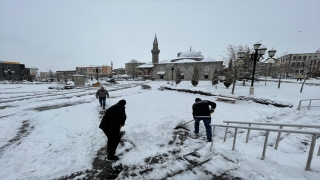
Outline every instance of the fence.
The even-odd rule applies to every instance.
[[[307,99],[305,100],[300,100],[299,103],[298,110],[300,110],[301,104],[302,101],[309,101],[308,109],[309,111],[310,107],[320,107],[320,106],[311,106],[311,101],[314,100],[320,100],[320,99]]]
[[[307,162],[305,170],[309,171],[310,169],[312,158],[314,150],[317,137],[319,137],[320,136],[320,132],[318,131],[307,131],[291,130],[277,129],[263,128],[253,127],[233,126],[216,124],[212,124],[211,122],[211,126],[213,126],[212,131],[212,139],[211,148],[213,144],[214,131],[216,126],[218,127],[235,128],[235,130],[233,144],[232,150],[234,150],[236,141],[237,134],[237,130],[240,129],[248,129],[248,131],[249,132],[249,130],[257,130],[266,131],[266,133],[264,145],[261,159],[263,160],[265,158],[266,150],[269,135],[269,131],[270,133],[272,131],[282,133],[280,132],[295,133],[304,134],[308,134],[312,135],[311,143],[310,146],[310,150],[308,155]],[[319,147],[318,156],[320,155],[320,149]],[[249,135],[249,133],[247,135],[247,139]],[[261,123],[264,124],[268,124],[266,123]],[[231,122],[230,120],[229,123]],[[232,121],[235,122],[237,121]]]

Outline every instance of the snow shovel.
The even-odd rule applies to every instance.
[[[189,129],[188,129],[183,125],[185,125],[193,121],[194,121],[194,119],[192,120],[182,124],[177,125],[174,129],[178,129],[181,128],[189,131]]]

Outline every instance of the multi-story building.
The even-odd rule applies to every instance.
[[[277,59],[277,65],[282,65],[286,68],[285,69],[286,76],[291,76],[295,78],[299,77],[303,74],[307,67],[308,74],[312,77],[319,76],[320,74],[320,52],[316,51],[318,52],[313,53],[309,53],[289,54],[285,55],[278,58]]]
[[[0,61],[0,80],[27,80],[27,78],[29,75],[31,79],[35,78],[37,75],[38,68],[35,67],[31,68],[25,68],[25,66],[24,64],[20,64],[20,62],[14,62],[4,61]]]
[[[96,69],[100,70],[99,71],[99,75],[103,75],[101,76],[112,74],[113,64],[111,61],[111,66],[104,65],[100,66],[94,66],[80,67],[76,67],[76,71],[78,74],[89,75],[96,75]]]

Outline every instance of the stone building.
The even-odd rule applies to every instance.
[[[306,64],[310,64],[308,71],[309,71],[311,76],[315,76],[315,77],[320,75],[320,52],[316,52],[314,53],[310,53],[292,54],[288,54],[284,56],[277,58],[277,65],[284,65],[286,68],[286,75],[291,77],[296,78],[300,76],[304,73],[304,68]]]
[[[78,74],[89,75],[96,75],[96,71],[97,67],[99,70],[99,75],[105,76],[111,74],[112,74],[113,68],[113,62],[111,62],[111,66],[104,65],[100,66],[92,66],[80,67],[76,67],[76,71]]]
[[[158,43],[156,35],[153,44],[153,49],[151,50],[152,56],[152,62],[151,62],[138,66],[137,69],[140,69],[144,75],[150,75],[154,79],[175,80],[176,74],[176,70],[179,69],[181,73],[181,79],[186,80],[191,80],[194,72],[194,68],[197,67],[199,75],[199,80],[211,80],[213,76],[214,70],[220,71],[223,67],[223,61],[217,61],[212,58],[204,58],[200,51],[193,51],[190,47],[189,51],[182,52],[178,52],[176,58],[169,60],[165,60],[158,62],[160,50],[158,48]]]

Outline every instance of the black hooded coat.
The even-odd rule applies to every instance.
[[[110,130],[108,131],[120,131],[120,126],[126,125],[125,124],[126,117],[125,108],[125,103],[122,103],[120,100],[118,103],[114,105],[107,109],[103,118],[100,124],[101,125],[98,127],[104,131]]]

